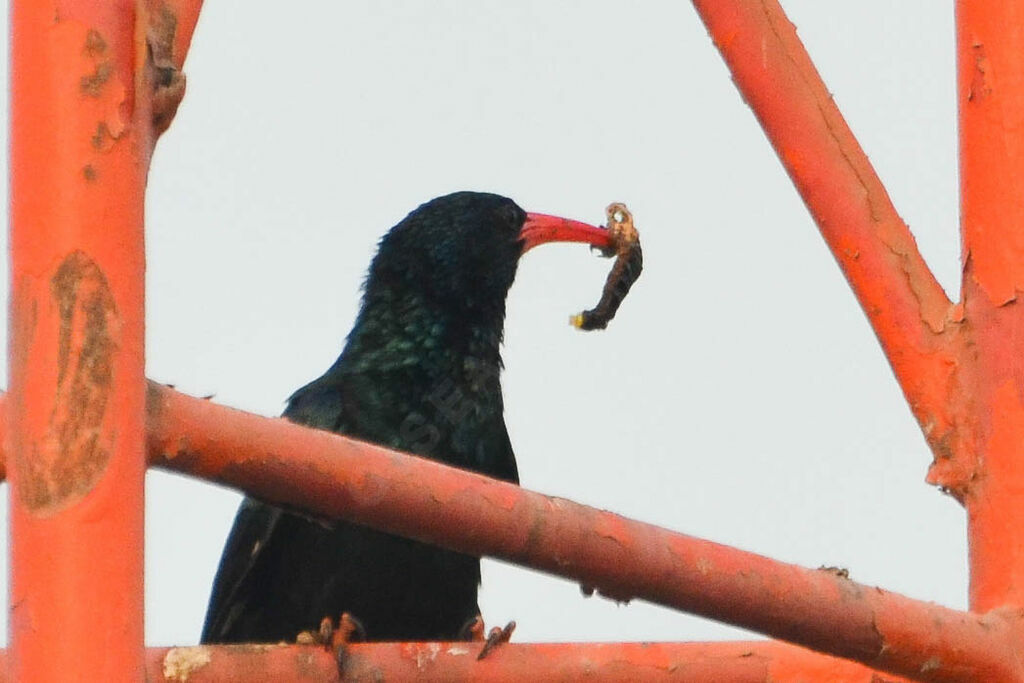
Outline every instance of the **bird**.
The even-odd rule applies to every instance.
[[[524,211],[512,200],[496,194],[463,191],[436,198],[415,209],[381,238],[364,283],[361,307],[339,357],[324,373],[291,395],[282,416],[293,422],[379,444],[512,483],[519,483],[517,464],[503,415],[501,348],[507,297],[522,254],[541,243],[560,241],[585,242],[601,248],[608,247],[608,230],[577,221]],[[470,626],[479,619],[480,558],[400,537],[350,522],[317,519],[252,498],[243,499],[224,548],[211,591],[201,643],[278,642],[318,628],[324,618],[350,614],[366,641],[466,639]]]

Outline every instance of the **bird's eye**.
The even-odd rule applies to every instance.
[[[510,227],[518,228],[518,224],[522,221],[518,210],[514,205],[503,205],[499,211],[499,219],[505,224]]]

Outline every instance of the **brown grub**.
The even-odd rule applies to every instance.
[[[42,442],[32,443],[32,457],[20,461],[19,492],[26,507],[39,514],[50,514],[85,496],[97,482],[109,461],[113,440],[103,425],[107,413],[113,377],[113,357],[118,345],[119,322],[114,301],[104,273],[84,252],[74,251],[65,258],[50,281],[51,299],[57,314],[57,367],[56,390],[46,435]]]
[[[586,331],[605,328],[614,317],[623,300],[642,272],[643,260],[638,233],[634,226],[632,216],[625,204],[615,202],[606,208],[610,245],[602,254],[607,257],[616,256],[615,261],[604,286],[601,299],[593,309],[587,310],[570,318],[570,323],[579,329]]]

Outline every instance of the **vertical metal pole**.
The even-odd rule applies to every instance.
[[[143,199],[152,135],[143,6],[127,0],[14,0],[11,4],[11,252],[9,452],[12,562],[10,626],[11,679],[21,681],[140,681],[144,679],[143,596],[144,381],[143,376]]]
[[[975,612],[1006,605],[1024,606],[1024,307],[1018,298],[1024,290],[1024,29],[1024,0],[957,0],[958,91],[965,320],[976,342],[960,371],[964,388],[962,401],[972,417],[959,427],[962,437],[971,444],[974,458],[967,476],[965,503],[968,511],[971,579],[970,604]]]

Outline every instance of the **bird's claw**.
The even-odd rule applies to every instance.
[[[493,627],[489,632],[483,647],[477,657],[478,661],[483,659],[493,650],[500,645],[509,641],[516,626],[516,621],[510,621],[504,628],[498,627]]]
[[[468,621],[460,630],[458,636],[458,640],[474,642],[483,642],[485,639],[485,624],[481,615],[478,614]]]
[[[331,644],[332,648],[337,649],[348,643],[364,641],[367,637],[366,630],[360,621],[347,612],[341,615],[338,626],[334,631],[332,635]]]
[[[296,638],[297,644],[314,645],[319,645],[330,651],[337,651],[349,642],[355,642],[366,639],[366,631],[360,621],[348,613],[343,613],[339,619],[337,628],[330,617],[324,617],[316,631],[302,631]]]

